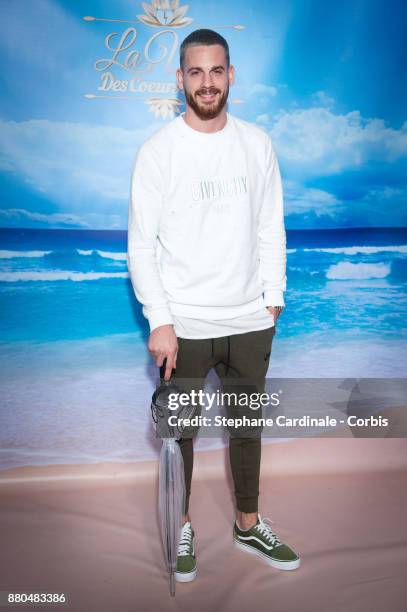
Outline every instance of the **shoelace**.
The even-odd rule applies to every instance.
[[[191,554],[192,536],[192,530],[190,525],[185,525],[182,529],[180,541],[178,549],[178,555],[185,556]]]
[[[260,522],[254,528],[259,531],[259,533],[267,539],[274,546],[282,544],[282,543],[278,537],[273,531],[269,525],[266,521],[273,523],[271,519],[267,517],[263,518],[259,515]]]

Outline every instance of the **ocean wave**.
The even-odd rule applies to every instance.
[[[359,263],[342,262],[330,266],[326,273],[326,277],[331,280],[343,280],[356,279],[361,280],[383,278],[387,277],[391,271],[390,265],[382,263],[373,264],[365,263]]]
[[[36,250],[26,251],[4,250],[0,250],[0,259],[4,259],[24,257],[28,257],[35,258],[42,257],[45,255],[52,253],[52,251]]]
[[[362,254],[373,254],[383,252],[390,252],[407,253],[407,245],[389,245],[387,246],[357,246],[343,247],[339,247],[309,248],[304,248],[303,251],[308,252],[314,251],[317,252],[324,252],[328,253],[341,254],[352,255],[361,253]]]
[[[101,257],[114,260],[125,261],[127,260],[127,252],[113,252],[103,251],[98,249],[92,250],[88,250],[76,249],[79,254],[87,256],[96,253]]]
[[[313,276],[320,275],[324,273],[320,270],[321,271],[315,270],[310,270],[307,268],[303,267],[289,266],[288,268],[289,272],[302,274],[300,275],[304,276],[306,274]]]
[[[0,250],[0,259],[8,259],[24,257],[29,258],[38,258],[51,255],[60,256],[74,255],[89,256],[96,255],[102,258],[127,262],[127,252],[106,251],[99,249],[76,249],[60,250],[29,250],[25,251],[11,250]],[[300,251],[307,252],[319,252],[350,255],[361,254],[372,254],[384,252],[391,252],[407,254],[407,245],[386,245],[384,246],[360,246],[338,247],[287,248],[287,254],[293,254]]]
[[[127,252],[113,252],[96,249],[91,250],[75,249],[67,250],[63,251],[59,250],[29,250],[25,251],[11,250],[0,250],[0,259],[8,259],[24,257],[29,258],[38,258],[50,255],[65,256],[71,254],[77,254],[85,256],[96,254],[103,258],[121,261],[127,261]]]
[[[64,281],[68,280],[75,281],[90,281],[108,278],[128,278],[128,272],[81,272],[73,271],[57,270],[55,271],[26,271],[4,272],[0,272],[0,282],[34,281]]]

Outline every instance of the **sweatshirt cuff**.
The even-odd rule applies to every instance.
[[[174,323],[170,310],[167,306],[161,306],[156,308],[147,307],[143,307],[143,312],[144,316],[148,319],[150,327],[150,332],[151,332],[158,327],[165,325],[173,325]]]
[[[283,291],[277,290],[266,290],[263,295],[264,303],[266,307],[271,306],[285,306],[284,296]]]

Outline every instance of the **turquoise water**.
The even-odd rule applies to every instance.
[[[1,229],[0,273],[2,405],[0,415],[0,467],[52,463],[139,460],[156,457],[158,445],[151,427],[149,405],[157,373],[146,351],[147,326],[133,293],[126,266],[126,232],[108,231]],[[281,377],[404,377],[406,373],[406,336],[407,230],[398,228],[288,231],[287,308],[279,321],[273,347],[269,375]],[[222,440],[198,440],[198,447],[219,446]]]
[[[0,273],[1,335],[3,342],[26,341],[44,342],[65,339],[87,338],[138,331],[146,336],[147,326],[133,292],[127,272],[126,251],[127,232],[111,231],[1,229]],[[302,231],[288,231],[287,308],[280,329],[281,336],[320,332],[330,333],[353,329],[357,333],[381,333],[388,337],[399,337],[405,330],[407,267],[407,231],[399,228]]]

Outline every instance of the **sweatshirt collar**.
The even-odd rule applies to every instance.
[[[185,112],[183,112],[177,118],[180,129],[184,135],[194,138],[202,142],[213,142],[217,141],[227,134],[230,130],[231,126],[231,116],[227,111],[226,115],[227,118],[225,126],[222,129],[215,132],[209,132],[209,133],[200,131],[193,128],[187,124],[184,118]]]

